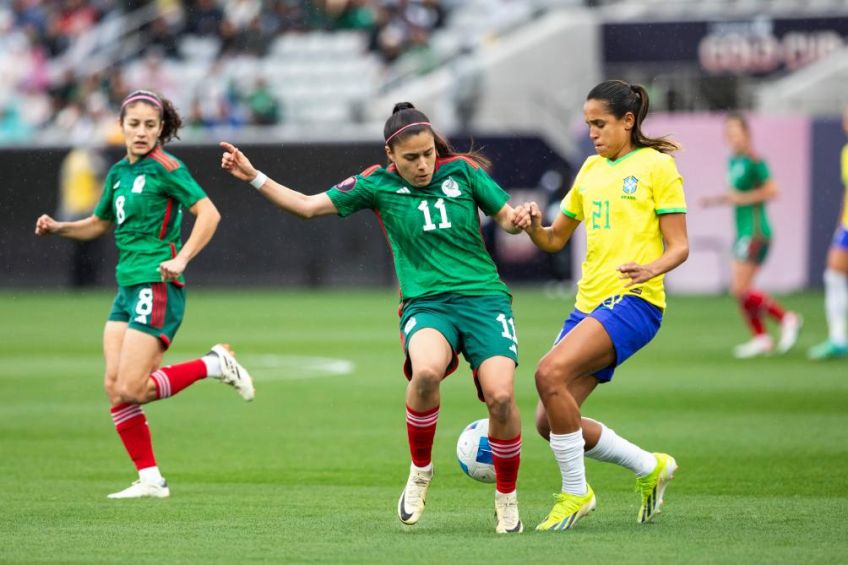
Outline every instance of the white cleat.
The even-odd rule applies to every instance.
[[[519,517],[517,501],[517,493],[503,494],[496,491],[495,498],[495,513],[497,521],[496,529],[496,533],[500,534],[519,533],[523,532],[523,525]]]
[[[767,355],[771,353],[773,349],[773,342],[771,337],[767,334],[763,334],[754,337],[749,341],[739,345],[734,348],[734,357],[740,359],[744,359]]]
[[[166,480],[162,480],[161,483],[155,482],[146,482],[139,479],[133,482],[131,486],[121,491],[109,494],[106,498],[113,499],[120,499],[143,498],[147,497],[152,498],[164,498],[169,497],[170,493]]]
[[[255,397],[255,390],[252,379],[246,369],[237,362],[231,349],[228,344],[217,344],[210,349],[210,354],[216,354],[220,360],[222,375],[214,378],[218,378],[222,382],[235,388],[238,392],[245,400],[250,401]]]
[[[433,471],[426,472],[411,468],[409,477],[398,503],[398,517],[404,524],[413,525],[418,521],[424,510],[426,495],[433,476]]]
[[[777,351],[782,354],[788,352],[796,343],[801,329],[803,325],[803,319],[799,314],[792,312],[786,312],[781,322],[780,333],[780,337],[777,348]]]

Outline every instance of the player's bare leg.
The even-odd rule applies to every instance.
[[[428,489],[433,476],[433,468],[431,458],[432,445],[439,413],[440,399],[439,386],[453,357],[453,352],[450,345],[441,333],[431,328],[423,328],[411,336],[408,351],[412,369],[412,375],[407,387],[406,396],[407,428],[411,457],[410,473],[405,487],[398,502],[398,517],[404,523],[410,525],[417,523],[424,510]]]
[[[520,463],[521,437],[520,415],[514,398],[514,380],[515,362],[507,357],[497,356],[488,359],[482,363],[477,372],[479,382],[489,413],[489,442],[492,452],[496,476],[495,512],[497,521],[496,533],[521,533],[524,527],[519,517],[516,486]]]

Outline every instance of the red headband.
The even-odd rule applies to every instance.
[[[158,108],[162,109],[162,105],[161,101],[154,97],[150,95],[144,94],[138,94],[136,95],[132,95],[123,102],[121,106],[122,109],[131,103],[137,101],[142,100],[150,102],[154,104]]]
[[[414,122],[400,128],[386,139],[384,143],[388,144],[390,140],[396,136],[400,133],[409,128],[415,126],[425,126],[432,127],[430,122]]]

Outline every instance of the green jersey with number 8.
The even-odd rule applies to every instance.
[[[162,280],[159,270],[159,264],[175,257],[181,247],[181,224],[184,208],[189,208],[207,195],[193,178],[183,163],[157,146],[153,151],[132,164],[125,158],[112,166],[106,178],[103,194],[94,212],[97,217],[115,223],[115,240],[119,255],[116,271],[117,283],[122,287]],[[185,284],[181,275],[177,284]]]
[[[351,177],[328,190],[328,195],[342,218],[362,209],[371,209],[376,213],[384,228],[392,251],[402,301],[447,293],[467,295],[510,295],[507,286],[501,281],[494,263],[485,247],[480,230],[479,210],[490,216],[496,215],[509,200],[509,195],[475,162],[463,155],[437,160],[432,180],[427,187],[412,187],[399,175],[394,165],[384,168],[376,165],[357,175]]]

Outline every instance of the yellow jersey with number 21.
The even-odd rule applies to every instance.
[[[660,258],[664,249],[659,223],[659,215],[673,213],[686,213],[683,181],[672,156],[660,152],[652,148],[643,147],[634,150],[614,161],[597,155],[587,158],[575,179],[572,187],[561,203],[561,213],[585,223],[587,238],[587,251],[582,267],[582,277],[578,285],[576,308],[587,314],[603,303],[612,305],[622,296],[635,295],[660,308],[666,308],[663,276],[658,276],[640,285],[624,288],[629,279],[621,279],[617,267],[629,262],[645,264]]]

